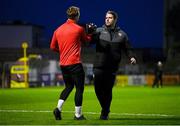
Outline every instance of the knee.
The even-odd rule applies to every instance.
[[[70,86],[66,86],[65,90],[72,91],[74,87],[74,85],[68,85]]]
[[[82,94],[84,91],[84,86],[80,86],[82,87],[77,87],[76,89],[76,93],[77,92]]]

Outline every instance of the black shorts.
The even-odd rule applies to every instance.
[[[83,74],[81,75],[85,74],[84,71],[83,67],[81,63],[77,63],[79,64],[75,64],[66,66],[61,66],[62,74],[68,76],[76,75],[80,75]]]

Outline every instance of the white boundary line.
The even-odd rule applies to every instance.
[[[157,117],[172,117],[177,115],[162,114],[150,114],[136,113],[110,113],[111,115],[124,116],[150,116],[154,117],[152,116]],[[0,109],[0,112],[7,112],[22,113],[50,113],[53,111],[45,110],[10,110],[6,109],[8,110],[4,109],[5,110]],[[97,115],[98,113],[98,115],[101,113],[93,112],[84,112],[82,113],[93,115]],[[74,111],[63,111],[61,112],[68,113],[74,113]]]

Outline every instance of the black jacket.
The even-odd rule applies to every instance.
[[[96,56],[94,66],[96,68],[102,68],[109,71],[116,72],[118,68],[118,65],[121,59],[121,51],[124,51],[126,55],[130,58],[130,57],[134,57],[134,56],[131,50],[131,46],[128,40],[128,38],[125,32],[120,29],[119,27],[115,27],[114,29],[107,28],[106,26],[102,26],[104,27],[97,28],[95,36],[96,46]]]
[[[158,64],[155,68],[154,72],[156,77],[160,79],[161,77],[162,79],[163,70],[162,66],[158,66]]]

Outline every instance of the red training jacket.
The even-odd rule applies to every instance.
[[[56,29],[54,33],[51,41],[50,48],[54,51],[59,52],[60,56],[60,62],[59,60],[60,65],[65,66],[74,64],[81,63],[81,43],[86,41],[90,41],[91,40],[91,36],[90,35],[86,35],[84,28],[76,24],[74,20],[68,19],[66,22]]]

